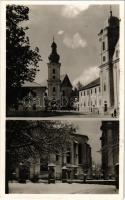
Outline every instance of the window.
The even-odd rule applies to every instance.
[[[78,144],[78,163],[81,164],[82,164],[82,144],[80,144],[82,143]]]
[[[95,89],[95,94],[96,92],[96,87]]]
[[[55,79],[55,76],[53,76],[53,79]]]
[[[56,155],[56,161],[59,161],[59,155]]]
[[[70,164],[71,160],[71,153],[69,152],[67,152],[67,163]]]
[[[85,108],[86,104],[84,101],[84,106]]]
[[[103,63],[106,59],[105,56],[103,56]]]
[[[53,74],[55,74],[55,69],[53,69]]]
[[[103,52],[105,49],[105,42],[103,42]]]
[[[91,90],[91,95],[92,93],[92,88]]]
[[[81,95],[82,97],[82,93],[81,91]]]
[[[85,95],[85,90],[84,92],[84,97]]]
[[[63,96],[65,96],[65,91],[63,89],[62,94],[63,92]]]
[[[106,91],[106,85],[104,83],[104,91]]]
[[[53,88],[53,92],[55,92],[56,91],[54,86]]]

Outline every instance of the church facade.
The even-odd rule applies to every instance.
[[[74,138],[71,142],[70,146],[66,146],[63,152],[57,153],[59,154],[53,153],[44,153],[40,155],[36,155],[35,157],[31,157],[22,164],[24,165],[17,164],[16,169],[16,178],[20,180],[20,173],[23,168],[27,168],[24,166],[28,166],[27,171],[27,179],[33,180],[32,179],[37,176],[38,179],[48,179],[48,174],[49,174],[48,170],[50,166],[54,167],[55,174],[55,178],[59,180],[63,179],[62,178],[63,169],[67,169],[67,178],[70,179],[83,179],[83,174],[86,174],[87,178],[90,178],[92,175],[92,162],[91,147],[88,143],[89,138],[85,135],[81,134],[73,134]],[[38,133],[38,127],[32,129],[35,135],[37,131]]]
[[[69,78],[67,74],[61,75],[60,72],[61,63],[60,62],[60,57],[57,52],[57,45],[54,41],[54,38],[51,46],[52,50],[52,51],[49,57],[49,62],[47,63],[48,69],[48,76],[47,85],[41,86],[43,85],[33,82],[26,82],[22,85],[22,89],[29,89],[29,92],[27,96],[21,101],[21,105],[19,109],[26,110],[45,110],[47,106],[48,108],[46,109],[70,109],[72,105],[71,104],[72,89],[73,87]]]
[[[112,11],[110,11],[110,17],[109,17],[107,26],[102,29],[101,30],[98,35],[99,39],[100,51],[100,63],[99,67],[100,71],[98,81],[98,86],[93,84],[95,82],[94,81],[83,87],[79,92],[79,109],[80,111],[89,112],[94,112],[103,113],[110,114],[114,112],[115,109],[118,114],[119,110],[119,77],[120,73],[119,66],[119,59],[120,61],[119,54],[119,19],[116,17],[112,15]],[[83,98],[84,93],[88,95],[87,97]],[[95,91],[94,93],[94,98],[93,96],[93,92],[91,91]],[[94,104],[93,102],[93,97],[95,100]],[[98,92],[96,92],[97,89]]]

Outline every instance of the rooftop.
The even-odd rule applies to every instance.
[[[21,86],[24,87],[45,87],[47,86],[42,86],[42,85],[35,82],[25,81],[23,85]]]
[[[97,78],[97,79],[84,86],[80,89],[80,91],[83,90],[89,89],[100,85],[100,78]]]

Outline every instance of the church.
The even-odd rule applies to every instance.
[[[120,20],[117,17],[113,16],[112,11],[110,11],[110,17],[108,18],[108,22],[106,26],[102,28],[98,35],[99,39],[100,58],[100,62],[99,69],[100,70],[99,77],[95,80],[88,84],[82,87],[79,92],[79,111],[82,111],[88,113],[96,113],[101,114],[99,113],[106,114],[119,113],[119,74],[120,76],[119,62],[120,58],[119,57],[119,24]]]
[[[54,40],[54,37],[53,40],[51,47],[52,49],[50,56],[47,58],[49,58],[49,62],[47,63],[48,69],[48,74],[47,87],[46,85],[42,86],[43,85],[33,82],[25,82],[22,87],[23,88],[29,88],[29,93],[23,100],[23,105],[22,109],[31,110],[45,110],[46,106],[48,110],[49,109],[70,109],[72,105],[71,104],[72,89],[73,87],[69,78],[67,74],[65,74],[61,75],[60,72],[61,65],[60,61],[60,57],[57,52],[57,45]]]

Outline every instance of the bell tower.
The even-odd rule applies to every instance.
[[[61,63],[59,62],[60,58],[60,57],[57,52],[57,45],[54,40],[54,36],[53,38],[53,41],[51,46],[52,50],[50,56],[48,57],[49,61],[49,63],[47,63],[48,67],[48,97],[51,101],[52,99],[56,100],[59,100],[60,98],[60,82],[61,84],[60,77],[60,69]]]
[[[110,15],[107,21],[106,26],[102,29],[98,35],[99,36],[100,50],[100,78],[101,94],[103,98],[102,105],[104,107],[104,111],[107,111],[108,108],[113,108],[114,106],[114,84],[113,65],[113,57],[115,49],[115,47],[119,38],[119,20],[117,17],[113,16],[112,11],[110,6]]]

